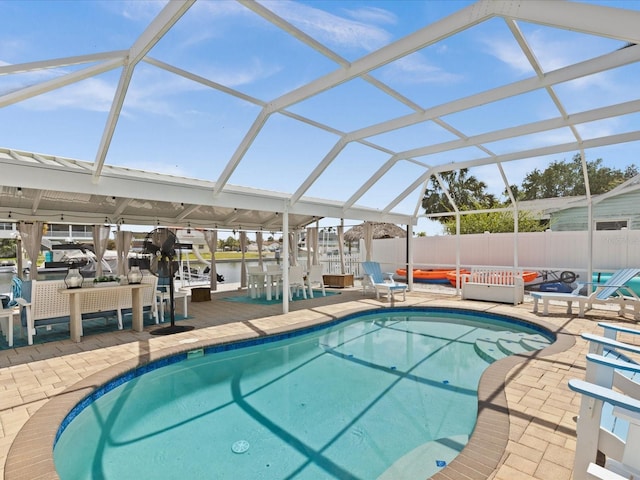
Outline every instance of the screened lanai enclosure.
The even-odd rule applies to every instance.
[[[427,182],[445,172],[466,168],[498,193],[506,190],[513,212],[519,208],[509,188],[529,170],[581,153],[583,162],[600,157],[619,169],[637,161],[640,137],[640,3],[628,1],[491,1],[295,2],[238,0],[221,2],[172,0],[168,2],[4,2],[0,8],[5,25],[0,33],[0,220],[119,225],[162,225],[212,229],[295,231],[322,221],[387,222],[415,231],[430,214],[420,207]],[[623,188],[636,189],[637,179],[631,179]],[[586,196],[589,203],[589,178],[585,167]]]

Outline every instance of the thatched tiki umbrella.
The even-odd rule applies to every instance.
[[[399,237],[402,238],[406,238],[406,231],[397,225],[389,223],[371,222],[366,222],[371,226],[372,234],[372,239],[393,238]],[[355,226],[345,232],[344,237],[345,241],[349,243],[349,251],[351,251],[351,244],[365,238],[365,223]]]

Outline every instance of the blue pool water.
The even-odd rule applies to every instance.
[[[104,389],[107,393],[76,408],[60,431],[54,452],[55,465],[62,479],[179,479],[353,479],[398,478],[398,468],[424,479],[446,465],[463,447],[476,422],[478,381],[494,350],[485,346],[492,339],[513,342],[516,334],[542,346],[551,342],[541,332],[489,316],[448,311],[389,310],[382,313],[368,314],[309,333],[292,335],[277,341],[261,340],[262,344],[201,355],[197,351],[180,361],[146,371],[126,382],[118,381]],[[478,355],[481,342],[484,354]]]

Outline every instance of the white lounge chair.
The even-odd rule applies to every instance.
[[[568,303],[567,314],[572,315],[572,303],[577,301],[579,308],[579,316],[584,317],[585,311],[592,308],[593,303],[606,304],[617,304],[620,308],[620,315],[624,315],[629,307],[632,311],[633,315],[636,320],[640,319],[640,297],[626,285],[631,279],[640,273],[640,269],[633,268],[617,270],[603,285],[597,285],[594,291],[588,295],[581,295],[578,291],[583,285],[571,293],[541,292],[531,292],[534,302],[533,312],[537,314],[539,301],[542,300],[543,304],[543,315],[548,315],[548,307],[550,301],[563,301]],[[588,287],[593,284],[586,284]]]
[[[372,285],[376,292],[376,297],[379,301],[381,293],[387,296],[388,301],[391,302],[392,298],[395,299],[394,294],[400,292],[402,293],[403,297],[402,301],[406,301],[406,295],[405,295],[408,285],[395,282],[392,273],[388,273],[388,279],[386,282],[380,266],[379,262],[363,262],[362,265],[364,272],[363,284],[366,282],[371,285]]]

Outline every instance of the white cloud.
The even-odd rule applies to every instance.
[[[237,21],[243,22],[256,20],[256,16],[246,8],[234,1],[204,1],[202,2],[196,2],[191,8],[188,15],[184,17],[184,28],[180,31],[185,34],[185,39],[180,42],[176,47],[183,48],[201,44],[211,39],[224,37],[226,30],[230,29],[233,24],[229,20],[230,17],[245,17]]]
[[[75,108],[84,110],[105,112],[109,110],[113,97],[115,87],[107,82],[100,79],[91,78],[80,82],[33,98],[21,104],[24,108],[39,111],[50,111],[65,108]]]
[[[114,12],[129,20],[136,21],[147,22],[151,20],[165,7],[169,0],[129,0],[131,1],[119,2],[107,1],[102,3],[103,7],[110,11]]]
[[[593,37],[585,36],[582,42],[577,42],[571,37],[556,37],[541,28],[528,33],[527,42],[543,72],[548,72],[556,70],[598,54],[592,53],[603,47],[594,43]],[[513,37],[505,38],[492,37],[479,40],[486,46],[486,53],[494,56],[520,75],[534,75],[533,68]],[[597,86],[608,89],[614,84],[606,73],[601,75],[594,75],[577,79],[572,82],[575,87],[590,88]]]
[[[82,81],[33,98],[20,104],[25,108],[37,111],[51,111],[64,108],[70,108],[88,111],[101,112],[108,112],[112,105],[116,89],[117,77],[111,81],[101,78],[90,78]],[[127,116],[136,111],[142,111],[159,115],[173,116],[173,109],[167,100],[168,96],[201,87],[197,84],[178,77],[160,80],[152,79],[156,74],[140,73],[149,76],[150,80],[137,83],[134,79],[128,91],[125,105],[122,114]],[[143,84],[145,88],[138,88],[135,86]]]
[[[617,133],[621,133],[624,129],[625,124],[619,118],[612,118],[608,119],[604,119],[599,121],[586,123],[578,125],[577,128],[583,139],[597,138],[611,135]]]
[[[382,24],[388,24],[395,25],[397,22],[397,16],[392,12],[376,7],[366,7],[353,10],[346,10],[347,14],[356,20],[360,22]]]
[[[196,2],[191,9],[193,11],[197,11],[199,18],[204,18],[201,16],[206,15],[206,19],[216,18],[222,16],[244,14],[248,16],[254,14],[249,14],[249,10],[244,7],[239,3],[230,1],[206,1],[202,2]]]
[[[267,3],[267,7],[317,40],[331,46],[337,46],[372,51],[388,43],[391,38],[391,34],[383,29],[363,22],[350,20],[303,4],[287,1],[275,1]],[[375,13],[378,21],[381,17],[381,10]],[[369,11],[369,21],[374,12]],[[364,10],[359,11],[363,14]]]
[[[227,66],[219,68],[217,67],[208,67],[201,75],[211,80],[231,88],[235,88],[239,86],[252,84],[255,80],[268,78],[281,70],[281,67],[276,65],[266,65],[261,59],[254,57],[246,62],[240,67],[235,67],[231,68]]]
[[[4,59],[19,58],[24,53],[25,45],[23,41],[19,39],[4,39],[0,41],[0,59]],[[0,60],[0,65],[8,65],[12,63],[11,61],[6,61]]]
[[[139,112],[149,113],[178,119],[184,110],[175,108],[171,99],[186,92],[206,90],[205,86],[178,76],[166,74],[152,67],[143,66],[138,68],[130,85],[122,112],[122,116],[132,116]],[[90,78],[33,98],[19,104],[24,108],[34,111],[50,111],[67,108],[98,112],[108,112],[112,104],[117,85],[119,71],[109,79],[103,78]],[[277,71],[278,67],[267,67],[257,58],[238,69],[232,70],[225,68],[210,68],[203,76],[230,87],[249,84],[256,79],[270,76]],[[15,76],[15,81],[10,83],[4,82],[1,91],[6,93],[24,88],[69,73],[61,69],[41,70]]]
[[[520,48],[516,41],[512,38],[508,41],[496,38],[484,38],[480,41],[487,47],[489,53],[507,65],[520,75],[529,74],[533,73],[532,67],[528,60]]]
[[[417,52],[400,59],[391,64],[383,70],[383,77],[387,80],[395,83],[414,84],[420,84],[425,83],[434,84],[438,84],[459,82],[462,78],[462,76],[448,72],[439,67],[430,64],[421,52]]]

